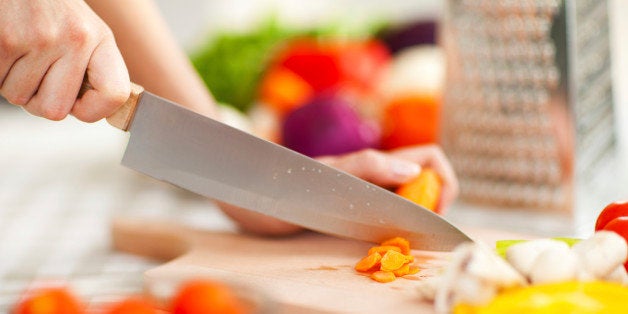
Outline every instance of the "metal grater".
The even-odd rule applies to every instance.
[[[442,145],[454,165],[461,183],[461,200],[470,204],[493,205],[500,208],[519,208],[568,213],[574,211],[579,181],[591,181],[598,168],[613,158],[616,148],[610,61],[609,21],[606,1],[596,0],[448,0],[441,31],[441,37],[447,60],[447,78],[443,112]]]

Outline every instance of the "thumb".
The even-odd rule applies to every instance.
[[[128,71],[120,52],[112,38],[106,37],[94,50],[87,67],[87,76],[92,89],[86,91],[81,98],[77,100],[72,110],[72,114],[78,119],[87,122],[94,122],[111,115],[127,100],[130,94],[130,81]]]

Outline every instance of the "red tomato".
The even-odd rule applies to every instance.
[[[105,314],[157,314],[157,311],[149,301],[139,298],[128,298],[117,303],[112,306]]]
[[[293,42],[284,53],[283,60],[279,61],[283,67],[292,71],[298,75],[311,85],[315,92],[319,92],[327,90],[337,85],[342,76],[340,66],[338,63],[338,52],[329,45],[323,45],[316,41],[306,39]]]
[[[390,54],[385,45],[376,40],[363,41],[318,40],[307,38],[291,42],[279,55],[277,62],[280,66],[292,71],[299,76],[312,87],[314,93],[318,93],[338,89],[345,86],[349,86],[361,92],[372,92],[380,77],[390,60]]]
[[[615,232],[621,236],[628,242],[628,216],[624,216],[620,217],[617,217],[613,219],[604,226],[603,230],[611,231]],[[624,264],[625,269],[628,271],[628,262],[627,260]]]
[[[624,201],[622,202],[614,202],[609,204],[602,210],[597,219],[595,227],[595,231],[602,230],[609,222],[618,217],[624,217],[628,216],[628,201]]]
[[[172,314],[240,314],[245,313],[244,307],[240,301],[232,292],[230,288],[220,283],[208,281],[193,281],[183,284],[174,298],[172,305]]]
[[[65,288],[61,287],[57,287],[53,288],[47,288],[34,291],[32,294],[28,294],[24,300],[18,305],[14,311],[14,314],[81,314],[85,313],[84,308],[76,297],[69,291]]]
[[[380,83],[380,79],[391,59],[390,53],[387,47],[382,43],[376,40],[370,40],[368,41],[362,41],[347,43],[338,47],[342,51],[339,55],[339,61],[343,78],[351,86],[355,88],[362,93],[368,93],[375,89],[376,85]]]

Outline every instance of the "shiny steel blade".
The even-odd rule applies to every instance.
[[[446,251],[464,241],[469,241],[468,237],[441,217],[389,191],[358,178],[325,165],[313,159],[198,114],[146,92],[141,97],[130,128],[131,135],[122,164],[160,180],[168,182],[204,196],[264,214],[317,231],[338,236],[374,242],[378,242],[390,237],[401,236],[408,238],[416,249]]]

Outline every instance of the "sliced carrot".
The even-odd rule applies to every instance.
[[[382,258],[380,262],[381,263],[380,270],[385,271],[393,271],[398,269],[408,262],[408,258],[404,254],[391,250],[386,252],[386,253]]]
[[[370,247],[368,255],[360,260],[355,266],[356,270],[362,272],[371,272],[370,277],[374,280],[384,283],[393,281],[397,277],[402,277],[409,274],[418,274],[419,268],[409,264],[414,262],[414,257],[411,253],[410,243],[407,239],[400,237],[395,237],[382,242],[379,246]]]
[[[375,267],[379,265],[381,258],[382,260],[382,255],[377,252],[370,254],[362,259],[355,265],[355,269],[358,271],[363,272],[367,272],[371,270],[377,268]]]
[[[384,283],[391,282],[395,280],[396,278],[395,274],[389,271],[380,271],[382,270],[374,272],[370,275],[370,278],[376,281]]]
[[[400,237],[396,237],[385,241],[381,243],[381,246],[395,246],[399,248],[401,253],[406,254],[410,254],[410,244],[408,240],[404,238]]]
[[[397,247],[398,246],[387,245],[384,245],[380,246],[375,246],[370,248],[367,254],[369,255],[374,253],[376,252],[381,254],[379,255],[384,255],[387,251],[391,250],[399,252],[402,252],[401,248]]]
[[[409,263],[415,262],[414,261],[415,259],[413,255],[405,255],[408,262]]]
[[[438,205],[440,198],[442,187],[442,182],[438,174],[433,170],[425,167],[416,178],[402,185],[397,189],[396,193],[403,197],[428,209],[437,213],[439,212]]]
[[[408,275],[412,275],[417,274],[420,270],[421,269],[417,266],[411,265],[409,267]]]
[[[397,277],[401,277],[408,274],[409,272],[409,264],[404,264],[404,265],[397,269],[391,272]]]

